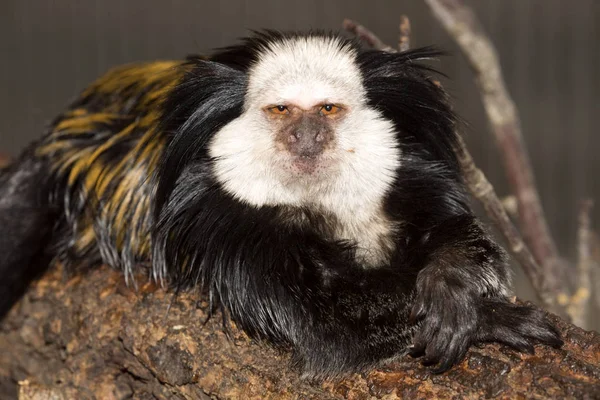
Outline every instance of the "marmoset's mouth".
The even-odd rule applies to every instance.
[[[330,151],[324,151],[326,152],[313,156],[303,156],[291,155],[287,161],[290,170],[295,176],[316,177],[323,175],[330,174],[334,168],[336,158]]]
[[[292,160],[293,167],[301,173],[306,174],[311,174],[315,173],[318,169],[320,164],[320,156],[295,156]]]

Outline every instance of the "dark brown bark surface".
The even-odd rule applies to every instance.
[[[333,398],[365,399],[380,398],[392,399],[399,398],[421,399],[442,398],[600,398],[600,335],[580,329],[556,319],[566,341],[565,348],[558,350],[537,346],[535,355],[520,354],[497,344],[472,349],[463,363],[444,375],[432,375],[416,361],[407,356],[385,368],[362,375],[354,375],[337,382],[315,383],[304,380],[288,366],[288,358],[263,345],[255,344],[233,328],[229,339],[223,331],[220,314],[206,322],[205,309],[197,294],[182,294],[174,300],[172,294],[150,284],[140,285],[137,291],[126,287],[120,273],[105,267],[68,279],[57,266],[32,286],[22,301],[18,303],[0,326],[0,398],[15,396],[19,390],[22,399],[126,399],[237,398],[241,399],[298,398],[324,399]]]

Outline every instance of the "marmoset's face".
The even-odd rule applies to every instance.
[[[300,205],[333,192],[351,196],[356,191],[370,191],[375,195],[381,195],[390,184],[400,160],[393,124],[368,106],[361,72],[355,61],[356,51],[334,38],[312,37],[290,39],[272,44],[260,54],[257,62],[250,68],[244,113],[216,134],[210,148],[211,154],[215,159],[215,172],[224,187],[242,199],[257,205],[270,204],[287,204]]]
[[[263,108],[270,130],[274,138],[277,151],[281,152],[287,159],[288,167],[295,173],[308,175],[320,173],[327,169],[328,160],[332,156],[328,153],[336,148],[336,140],[337,122],[345,117],[346,109],[343,105],[326,102],[318,102],[312,99],[304,104],[288,100],[275,105],[268,105]]]

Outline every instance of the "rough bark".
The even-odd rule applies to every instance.
[[[235,329],[231,329],[230,338],[224,333],[219,314],[205,322],[207,314],[198,294],[184,293],[177,297],[151,284],[140,285],[137,292],[125,286],[121,274],[105,266],[68,279],[60,267],[55,267],[31,287],[21,302],[17,304],[0,326],[0,398],[10,398],[19,391],[22,399],[180,399],[205,398],[234,399],[305,398],[314,399],[345,398],[351,399],[394,398],[428,399],[435,398],[471,399],[490,398],[600,398],[600,335],[577,328],[554,317],[567,343],[559,350],[538,346],[535,355],[521,354],[496,344],[471,349],[465,361],[446,374],[432,375],[415,360],[406,356],[385,368],[362,375],[354,375],[337,382],[311,382],[304,380],[287,364],[289,358],[264,345],[256,344]]]

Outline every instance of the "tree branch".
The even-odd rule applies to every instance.
[[[546,281],[544,276],[545,272],[536,261],[516,228],[511,221],[504,206],[497,196],[493,187],[484,174],[476,165],[463,140],[459,135],[459,146],[457,153],[465,180],[472,194],[483,206],[487,214],[499,229],[509,244],[509,251],[520,264],[545,307],[560,315],[568,315],[564,306],[556,302],[553,295],[545,285]]]
[[[565,269],[549,231],[535,184],[532,170],[522,136],[519,118],[515,106],[506,89],[497,55],[493,45],[483,30],[474,13],[460,0],[425,0],[433,14],[459,46],[474,72],[482,97],[484,106],[503,159],[508,178],[518,201],[519,225],[526,241],[536,260],[544,269],[543,277],[546,281],[543,286],[552,292],[557,299],[569,285]]]
[[[581,326],[586,326],[587,319],[591,295],[591,283],[593,278],[591,271],[593,262],[592,255],[592,236],[590,218],[593,202],[589,199],[582,202],[579,213],[578,224],[578,236],[577,241],[578,245],[577,282],[577,287],[569,302],[568,310],[574,324]]]
[[[346,18],[343,22],[343,28],[347,31],[353,34],[363,41],[368,45],[373,48],[384,51],[394,51],[394,49],[384,43],[374,34],[369,30],[363,26],[354,21]]]
[[[594,295],[596,308],[600,311],[600,236],[594,231],[590,231],[591,253],[591,273],[592,277],[591,281],[592,285],[592,291]]]
[[[600,336],[568,324],[551,315],[566,343],[560,351],[546,346],[536,346],[536,354],[521,354],[496,343],[470,349],[464,362],[443,375],[433,375],[417,361],[406,355],[384,368],[327,382],[310,382],[289,368],[289,356],[250,340],[233,326],[228,337],[223,331],[219,313],[206,322],[208,305],[198,302],[198,292],[182,293],[176,297],[152,284],[139,285],[139,291],[126,287],[122,272],[103,266],[66,281],[64,271],[59,267],[52,268],[42,279],[31,286],[28,292],[0,325],[0,398],[14,398],[17,390],[23,399],[45,398],[68,399],[170,398],[217,399],[335,399],[384,399],[506,398],[600,398],[600,365]],[[139,282],[144,282],[145,276],[137,276]]]
[[[410,21],[408,17],[403,14],[400,18],[399,31],[398,50],[402,52],[410,49],[410,42],[411,28]]]

